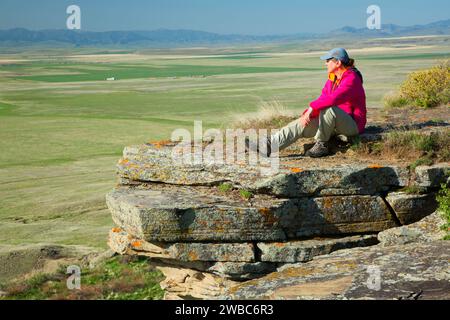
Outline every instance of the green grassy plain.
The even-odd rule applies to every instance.
[[[327,76],[323,62],[317,58],[336,43],[305,43],[261,46],[253,48],[238,47],[226,48],[201,48],[162,50],[131,50],[124,52],[90,49],[54,49],[36,48],[0,54],[0,243],[10,245],[37,243],[75,244],[106,249],[107,232],[113,225],[103,197],[115,186],[115,165],[124,146],[169,138],[172,131],[177,128],[192,129],[194,120],[203,120],[204,128],[226,126],[237,114],[255,112],[262,101],[278,101],[289,109],[301,111],[319,94]],[[448,38],[410,40],[350,42],[346,45],[364,76],[369,109],[381,108],[384,94],[395,90],[409,72],[434,65],[438,59],[450,56]],[[106,81],[106,77],[115,77],[117,81]]]

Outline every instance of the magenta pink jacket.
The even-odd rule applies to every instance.
[[[323,88],[321,96],[310,103],[310,106],[313,110],[312,117],[318,116],[320,111],[332,106],[337,106],[353,117],[358,127],[359,133],[363,133],[366,125],[366,99],[362,77],[357,69],[351,68],[344,72],[340,80],[340,82],[334,85],[335,82],[328,80]]]

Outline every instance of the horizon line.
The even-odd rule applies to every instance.
[[[262,37],[273,36],[282,36],[305,35],[322,35],[348,27],[356,29],[365,29],[365,27],[359,27],[344,25],[342,27],[324,32],[298,32],[294,33],[262,34],[231,33],[221,33],[210,31],[200,30],[196,29],[170,28],[146,29],[128,29],[130,30],[122,29],[97,31],[91,30],[72,30],[65,28],[33,29],[28,28],[24,27],[14,27],[6,29],[0,29],[0,31],[8,31],[18,29],[23,29],[23,30],[39,32],[44,31],[65,31],[84,32],[97,33],[120,32],[142,32],[165,31],[186,31],[201,32],[225,36],[239,35],[240,36]],[[432,22],[424,24],[404,25],[400,25],[393,23],[386,23],[380,25],[382,26],[392,26],[405,27],[424,26],[435,23],[449,21],[450,19],[439,20]],[[381,31],[382,29],[377,30],[372,31]]]

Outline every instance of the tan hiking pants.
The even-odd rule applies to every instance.
[[[299,119],[293,121],[284,127],[277,133],[271,136],[271,144],[278,143],[279,147],[279,150],[286,148],[300,138],[308,138],[315,137],[315,141],[321,141],[326,142],[334,135],[344,135],[348,137],[355,136],[359,134],[358,128],[356,123],[351,116],[338,107],[334,106],[321,111],[319,116],[311,120],[311,122],[305,127],[302,126]]]

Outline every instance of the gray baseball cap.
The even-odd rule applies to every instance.
[[[344,63],[348,63],[349,61],[349,57],[347,51],[343,48],[335,48],[331,50],[327,53],[327,54],[319,58],[322,60],[326,60],[334,58],[343,62]]]

